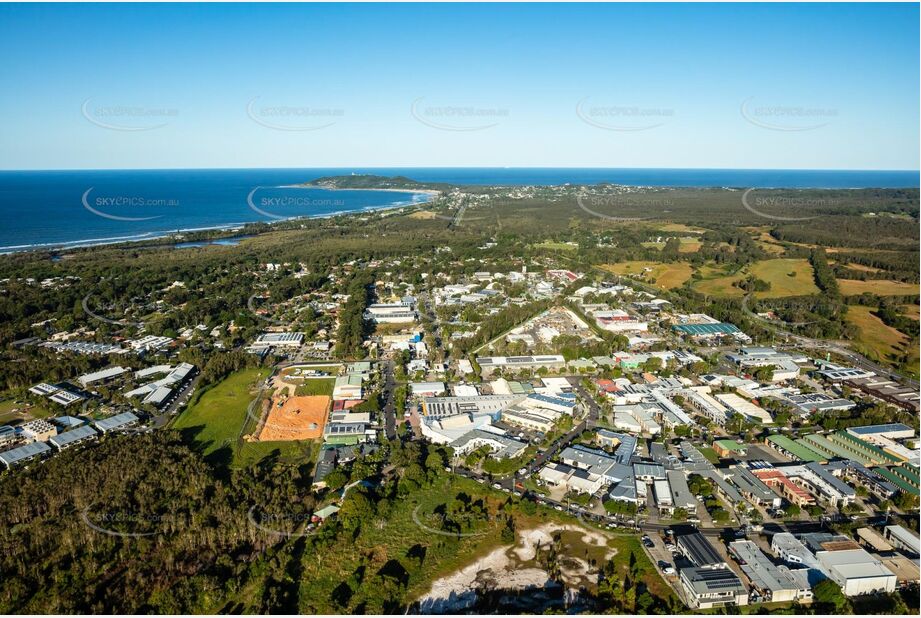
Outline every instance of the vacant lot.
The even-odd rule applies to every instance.
[[[799,296],[816,294],[820,292],[815,284],[813,270],[807,259],[772,259],[758,262],[752,265],[749,270],[754,276],[771,284],[771,289],[765,292],[756,293],[756,298],[775,298],[789,296]]]
[[[842,294],[847,296],[852,295],[858,295],[866,292],[878,295],[915,295],[919,293],[919,288],[918,284],[907,283],[889,280],[871,280],[863,281],[859,280],[839,279],[838,283]]]
[[[645,261],[628,261],[623,263],[599,265],[601,269],[620,275],[630,276],[645,281],[662,289],[670,289],[679,287],[692,276],[692,266],[685,263],[661,263]]]
[[[877,356],[881,360],[890,360],[902,354],[907,338],[903,333],[885,324],[872,313],[876,308],[863,306],[849,306],[846,316],[847,321],[859,328],[860,332],[857,342],[873,355]]]
[[[744,295],[744,291],[735,285],[744,278],[744,274],[738,273],[728,274],[727,271],[710,266],[704,266],[699,269],[698,273],[702,278],[694,283],[692,286],[695,291],[712,296],[736,296],[740,297]]]
[[[299,396],[291,397],[281,400],[274,400],[257,439],[261,442],[272,441],[307,440],[321,438],[327,421],[330,402],[329,396]]]
[[[308,378],[301,381],[303,382],[296,387],[296,396],[317,396],[321,395],[331,397],[335,386],[335,378]]]
[[[256,395],[258,384],[268,376],[270,370],[263,368],[254,368],[236,372],[204,393],[177,418],[172,427],[179,430],[188,430],[195,429],[194,439],[204,454],[208,455],[223,447],[236,448],[237,440],[247,416],[247,408]]]
[[[41,406],[33,406],[27,402],[23,402],[18,404],[12,399],[0,401],[0,424],[5,424],[18,421],[26,421],[38,418],[46,418],[52,415],[52,412],[46,408]]]

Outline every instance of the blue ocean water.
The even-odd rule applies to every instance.
[[[419,181],[464,184],[515,185],[592,184],[604,182],[639,186],[834,188],[918,188],[919,172],[901,171],[748,170],[551,168],[317,168],[307,169],[147,170],[88,171],[0,171],[0,252],[125,241],[156,237],[177,231],[235,227],[248,222],[270,222],[292,217],[313,217],[396,206],[425,201],[425,194],[406,192],[306,189],[289,186],[324,176],[357,173],[406,176]]]

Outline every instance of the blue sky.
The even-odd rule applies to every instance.
[[[0,111],[5,120],[0,145],[0,169],[424,166],[663,167],[850,169],[917,169],[919,165],[919,10],[917,4],[713,5],[433,5],[0,5]]]

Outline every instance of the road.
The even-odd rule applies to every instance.
[[[815,339],[794,333],[782,327],[775,322],[761,317],[750,310],[747,305],[748,295],[743,299],[742,308],[747,315],[769,329],[802,347],[816,349],[834,353],[844,357],[853,365],[858,368],[873,372],[882,376],[894,376],[903,383],[915,389],[921,387],[919,381],[903,375],[888,367],[883,366],[868,359],[862,355],[837,342],[829,340]]]
[[[388,440],[392,440],[396,438],[396,425],[394,395],[395,384],[393,360],[385,360],[383,364],[384,383],[383,392],[385,398],[384,409],[384,424],[385,434]]]

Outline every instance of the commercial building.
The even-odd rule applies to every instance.
[[[334,383],[333,395],[333,399],[342,400],[361,399],[363,394],[362,387],[363,382],[361,376],[357,374],[350,374],[337,377]]]
[[[771,490],[763,481],[744,466],[731,466],[729,469],[730,479],[736,486],[744,497],[751,502],[758,505],[779,508],[782,503],[781,497]]]
[[[772,539],[772,549],[786,562],[803,565],[810,569],[810,582],[814,584],[824,578],[829,578],[839,585],[846,596],[854,596],[894,591],[897,582],[895,574],[885,568],[881,561],[861,548],[858,544],[844,536],[825,533],[813,533],[801,535],[797,537],[789,533],[776,533]]]
[[[918,557],[921,550],[919,547],[919,537],[918,535],[899,525],[890,525],[885,527],[885,537],[895,548],[903,551],[913,557]]]
[[[447,385],[443,382],[414,382],[409,384],[411,395],[417,397],[430,397],[438,395],[444,395],[447,391]]]
[[[676,545],[681,553],[697,567],[722,568],[728,567],[726,562],[713,546],[700,532],[695,530],[695,531],[683,534],[676,535],[675,540]]]
[[[748,604],[748,591],[736,574],[729,567],[713,568],[704,568],[692,567],[680,569],[680,581],[688,601],[692,609],[708,609],[730,605],[744,606]]]
[[[83,426],[64,432],[53,437],[48,440],[49,444],[57,448],[59,451],[64,449],[96,438],[98,433],[89,425],[83,425]]]
[[[741,540],[729,544],[729,551],[751,582],[753,587],[763,598],[767,602],[783,602],[787,601],[806,602],[811,602],[813,595],[809,581],[792,574],[789,568],[783,565],[775,565],[759,548],[753,541]]]
[[[556,370],[564,368],[566,364],[562,355],[545,355],[540,356],[498,357],[479,357],[476,359],[481,369],[482,375],[487,376],[499,369],[512,372],[517,372],[523,370],[533,370],[544,368],[551,370]]]
[[[462,456],[485,446],[490,450],[492,456],[501,459],[514,458],[520,456],[527,447],[527,443],[507,436],[481,429],[473,429],[450,444],[456,456]]]
[[[761,480],[765,485],[778,491],[781,496],[793,504],[802,507],[815,504],[817,500],[806,489],[795,483],[788,476],[778,469],[770,468],[753,469],[751,473]]]
[[[377,304],[370,305],[366,308],[365,317],[377,323],[410,323],[416,321],[417,315],[412,302],[402,302],[401,303]]]
[[[77,381],[85,388],[95,383],[105,381],[122,375],[130,371],[127,368],[119,366],[114,366],[101,370],[83,375],[77,378]]]
[[[503,409],[521,400],[522,396],[508,395],[464,395],[448,397],[425,397],[422,402],[422,413],[425,418],[436,418],[451,417],[459,414],[490,415],[496,418]]]
[[[47,421],[42,419],[36,419],[23,424],[19,426],[19,432],[23,439],[28,442],[45,442],[57,434],[57,429],[54,425]]]
[[[799,373],[799,367],[794,356],[776,350],[772,348],[757,347],[742,347],[738,352],[726,354],[726,357],[743,371],[765,367],[773,367],[770,382],[778,382],[795,379]]]
[[[917,413],[921,410],[921,397],[918,390],[907,386],[903,386],[898,383],[888,379],[875,376],[871,375],[850,378],[843,381],[846,385],[859,390],[871,396],[899,407]]]
[[[51,448],[44,442],[33,442],[22,446],[0,453],[0,460],[9,470],[18,465],[22,465],[32,460],[43,457],[51,453]]]
[[[786,436],[781,434],[771,434],[765,439],[766,443],[782,454],[795,460],[810,462],[821,462],[827,459],[820,454],[804,445],[800,444]]]
[[[666,474],[671,497],[671,502],[674,507],[684,509],[691,515],[695,513],[698,502],[691,492],[684,472],[677,470],[667,470]]]
[[[765,424],[773,424],[773,419],[768,411],[753,403],[733,393],[715,394],[715,398],[727,407],[730,411],[754,422]]]
[[[96,421],[92,424],[103,434],[127,428],[132,426],[139,422],[139,418],[131,412],[124,412],[105,419]]]

